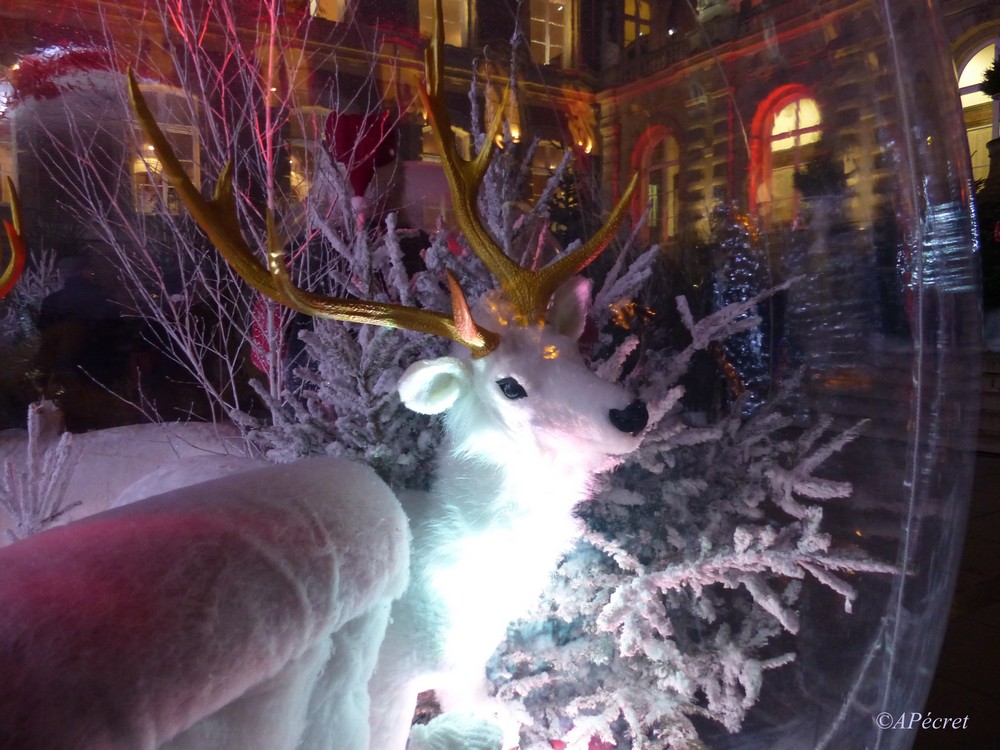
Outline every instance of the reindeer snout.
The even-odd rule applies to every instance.
[[[609,410],[610,421],[615,428],[622,432],[636,436],[646,426],[648,419],[648,411],[646,405],[642,400],[636,399],[623,409],[613,409]]]

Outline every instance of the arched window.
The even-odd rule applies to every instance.
[[[972,162],[974,180],[985,179],[989,169],[989,157],[986,145],[989,140],[999,137],[998,124],[1000,117],[1000,103],[993,101],[979,89],[987,69],[993,62],[1000,49],[996,39],[985,44],[968,57],[960,69],[958,81]]]
[[[822,133],[822,118],[817,104],[803,87],[791,86],[774,93],[762,104],[754,120],[753,168],[749,200],[766,227],[790,223],[797,215],[799,198],[794,188],[793,179],[796,172],[801,171],[814,154]]]
[[[641,186],[640,196],[645,197],[649,212],[646,228],[648,241],[663,244],[677,235],[680,162],[679,157],[679,146],[676,138],[664,127],[658,126],[648,130],[638,142],[632,164],[640,172]]]
[[[567,64],[569,50],[572,6],[570,0],[530,0],[530,19],[529,36],[533,60],[540,64],[561,66]]]
[[[442,13],[444,21],[444,40],[446,44],[461,47],[467,46],[469,35],[469,0],[442,0]],[[435,21],[434,16],[434,0],[419,0],[420,33],[428,37],[432,35]]]

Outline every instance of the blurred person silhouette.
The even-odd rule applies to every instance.
[[[63,286],[43,299],[38,321],[40,343],[33,374],[36,387],[43,397],[54,400],[65,413],[67,429],[74,431],[98,428],[122,423],[121,408],[112,394],[127,376],[129,350],[120,309],[98,281],[90,262],[85,258],[73,256],[62,259],[57,266]]]

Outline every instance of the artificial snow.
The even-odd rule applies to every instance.
[[[61,506],[69,509],[57,522],[63,522],[86,517],[108,509],[119,495],[134,483],[167,465],[197,457],[217,458],[220,466],[229,463],[233,457],[247,457],[247,444],[233,425],[189,422],[131,425],[72,435],[67,455],[57,469],[63,474]],[[7,430],[0,433],[0,462],[8,471],[19,472],[31,463],[29,457],[33,451],[42,454],[54,448],[60,436],[43,429],[33,444],[25,430]],[[11,529],[17,524],[0,502],[0,530]],[[209,472],[197,478],[202,480],[225,472],[221,470],[213,474]],[[5,535],[0,534],[0,547],[9,542]],[[154,494],[152,486],[146,494]]]

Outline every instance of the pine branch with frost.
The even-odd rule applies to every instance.
[[[523,212],[522,206],[525,196],[530,194],[531,160],[536,146],[535,142],[519,145],[514,143],[508,132],[504,134],[505,147],[495,156],[485,174],[479,196],[480,217],[498,243],[509,256],[519,260],[533,253],[532,232],[540,231],[539,213]]]
[[[605,275],[600,289],[596,291],[590,311],[591,321],[599,332],[597,349],[592,355],[592,365],[599,377],[613,381],[622,380],[627,359],[638,350],[640,342],[638,336],[626,334],[622,338],[622,332],[628,330],[629,319],[635,315],[642,293],[652,274],[652,267],[659,253],[659,246],[654,246],[642,253],[626,266],[625,262],[632,254],[640,226],[637,225],[628,239],[621,248],[616,248],[612,266]]]
[[[633,318],[642,311],[641,299],[652,275],[654,265],[660,253],[659,246],[654,245],[633,258],[639,234],[647,219],[645,213],[640,221],[636,222],[627,240],[619,247],[615,247],[611,254],[614,259],[610,267],[603,273],[601,287],[595,292],[590,314],[591,319],[598,332],[598,343],[591,356],[593,366],[600,377],[616,381],[622,378],[625,362],[639,347],[638,336],[627,334]]]
[[[896,566],[849,553],[819,553],[765,548],[757,545],[742,550],[738,542],[734,548],[715,553],[703,559],[670,565],[656,571],[637,576],[627,584],[618,587],[598,618],[597,628],[607,631],[634,628],[637,617],[646,622],[651,621],[653,611],[648,608],[659,595],[687,587],[697,596],[707,587],[718,585],[730,589],[744,586],[758,606],[775,618],[787,632],[797,633],[800,625],[798,615],[781,601],[781,597],[767,582],[769,578],[800,579],[820,571],[817,580],[843,597],[845,610],[849,612],[857,593],[854,587],[836,576],[834,572],[851,574],[866,573],[892,574],[899,572]],[[631,648],[635,646],[635,639],[630,635],[624,638]]]
[[[13,291],[13,296],[32,311],[39,311],[45,298],[63,283],[57,268],[57,257],[55,251],[51,248],[43,246],[36,251],[32,251],[30,262],[26,266]]]
[[[639,297],[640,293],[648,283],[653,273],[653,267],[661,251],[659,245],[654,245],[641,253],[626,266],[626,261],[632,254],[632,248],[635,244],[635,234],[641,227],[637,224],[629,238],[615,254],[615,259],[594,299],[595,321],[600,328],[606,327],[607,318],[623,300],[633,300]]]
[[[751,330],[760,325],[761,320],[754,312],[759,304],[776,293],[787,289],[794,283],[794,279],[780,284],[753,296],[746,300],[729,304],[697,321],[695,319],[685,296],[678,296],[675,300],[681,320],[691,337],[691,342],[684,350],[672,356],[666,380],[672,383],[677,381],[687,370],[692,356],[698,351],[705,350],[711,343],[724,340],[743,332]]]
[[[246,431],[248,438],[256,445],[262,447],[265,458],[276,463],[287,463],[306,456],[332,452],[329,447],[336,442],[336,436],[330,429],[329,411],[324,404],[304,393],[297,393],[294,397],[276,398],[258,379],[251,379],[250,385],[269,412],[271,418],[265,422],[239,412],[231,414],[233,421]]]
[[[416,300],[410,286],[410,280],[407,274],[403,252],[397,228],[397,219],[396,214],[392,213],[386,217],[385,226],[385,235],[383,246],[385,257],[380,264],[386,268],[386,280],[387,286],[396,292],[395,297],[399,304],[410,307],[415,306]]]
[[[658,475],[675,466],[677,450],[681,448],[714,443],[722,438],[722,429],[716,426],[702,428],[689,426],[684,419],[680,407],[680,400],[684,392],[682,387],[676,386],[648,402],[649,414],[649,430],[643,442],[629,458],[629,462],[654,475]]]
[[[635,336],[627,336],[618,347],[614,349],[605,360],[593,362],[594,369],[599,378],[613,382],[621,380],[627,358],[639,347],[639,339]]]
[[[311,226],[315,227],[338,255],[343,258],[350,258],[351,233],[357,219],[350,200],[353,192],[349,182],[347,166],[333,160],[326,148],[316,148],[312,154],[314,166],[309,187],[309,199],[306,203],[306,218]],[[348,281],[342,278],[339,283],[346,290]]]
[[[433,302],[444,306],[436,309],[449,309],[450,299],[445,280],[445,270],[451,270],[459,280],[464,293],[470,301],[481,299],[494,291],[495,282],[483,263],[471,252],[446,231],[438,231],[424,254],[426,272],[418,274],[414,282],[414,287],[426,305],[430,307]]]
[[[24,462],[9,458],[5,459],[0,474],[0,503],[11,517],[14,526],[6,530],[7,538],[13,542],[43,531],[80,502],[64,505],[65,490],[69,477],[69,459],[72,441],[71,433],[64,432],[57,437],[51,434],[52,426],[49,422],[54,410],[51,402],[41,401],[28,406],[26,454]]]
[[[808,455],[802,455],[790,470],[778,465],[773,465],[766,469],[765,476],[772,490],[774,501],[786,512],[795,517],[803,518],[810,509],[796,500],[796,496],[814,500],[826,500],[848,497],[852,490],[850,483],[816,477],[814,471],[831,456],[838,452],[858,436],[868,421],[864,419],[853,427],[840,433]],[[797,447],[802,450],[809,450],[825,429],[820,429],[805,436]],[[829,420],[825,420],[817,427],[826,428],[829,424]]]
[[[313,363],[297,371],[302,383],[295,394],[286,394],[284,407],[273,424],[259,428],[252,434],[256,440],[273,446],[268,455],[273,460],[289,460],[314,453],[348,456],[372,465],[393,487],[420,486],[440,438],[427,419],[404,408],[395,393],[395,384],[405,368],[411,361],[440,353],[441,345],[417,334],[383,328],[349,326],[339,322],[315,320],[312,330],[300,334]]]
[[[613,637],[599,633],[558,642],[529,642],[525,647],[532,656],[514,667],[517,671],[502,683],[499,698],[520,702],[537,720],[522,733],[522,747],[547,747],[550,739],[559,738],[567,747],[588,748],[593,737],[620,747],[682,749],[701,746],[690,716],[719,716],[732,725],[729,716],[741,718],[745,704],[754,702],[761,672],[782,665],[788,657],[779,656],[766,660],[738,658],[739,652],[725,651],[725,644],[737,639],[727,636],[707,644],[705,652],[690,651],[682,653],[673,639],[658,639],[658,667],[650,670],[648,660],[620,656]],[[700,690],[708,701],[708,707],[696,696]],[[729,655],[723,663],[718,653]]]

